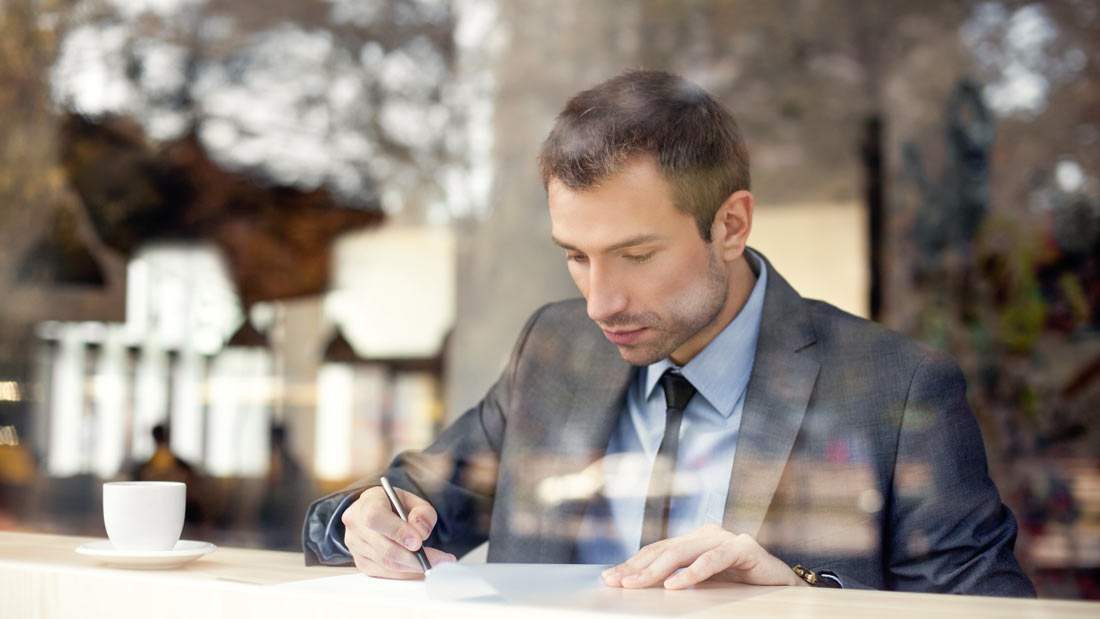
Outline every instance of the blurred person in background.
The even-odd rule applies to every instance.
[[[154,452],[147,461],[141,464],[134,469],[132,476],[135,481],[174,481],[186,483],[192,483],[197,479],[197,475],[192,465],[172,452],[170,446],[170,436],[167,426],[163,424],[158,424],[153,427],[151,433],[155,446]]]
[[[279,424],[271,426],[269,465],[259,509],[259,522],[263,537],[264,548],[293,550],[298,548],[301,519],[307,503],[314,493],[312,480],[302,469],[288,449],[286,443],[286,429],[284,425]]]
[[[26,443],[15,440],[0,441],[0,530],[15,528],[15,524],[23,520],[33,495],[38,473],[34,457]],[[15,431],[13,426],[0,427],[0,439],[5,431],[14,437]]]
[[[185,523],[187,536],[201,538],[202,534],[195,531],[204,527],[204,514],[203,503],[204,495],[202,478],[194,466],[171,451],[169,428],[164,424],[158,424],[153,427],[151,434],[155,444],[154,452],[147,461],[135,467],[130,476],[135,481],[170,481],[181,482],[187,484]]]

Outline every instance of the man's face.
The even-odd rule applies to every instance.
[[[729,296],[730,275],[712,245],[703,241],[692,217],[674,207],[670,188],[650,157],[633,159],[622,171],[596,187],[580,191],[572,191],[554,179],[548,185],[548,196],[553,240],[565,249],[570,274],[586,300],[588,316],[602,328],[606,337],[617,345],[622,358],[633,365],[647,365],[670,356],[678,364],[686,363],[726,325],[714,325]]]

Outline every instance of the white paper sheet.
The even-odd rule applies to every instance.
[[[423,580],[409,581],[373,578],[359,573],[284,583],[272,586],[278,587],[341,595],[358,595],[396,599],[424,599],[426,595],[425,586]]]
[[[600,574],[608,566],[598,565],[527,564],[462,564],[446,563],[431,569],[425,580],[401,581],[372,578],[359,573],[288,583],[278,586],[333,594],[366,595],[391,599],[431,599],[444,601],[475,600],[481,602],[505,602],[534,601],[571,596],[603,588],[603,582]]]
[[[441,600],[477,599],[485,601],[496,599],[512,602],[559,598],[604,588],[601,572],[609,566],[602,565],[526,564],[487,563],[483,564],[444,564],[430,570],[426,578],[426,589],[430,598]]]

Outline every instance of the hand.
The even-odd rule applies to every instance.
[[[763,585],[808,585],[794,574],[791,568],[779,559],[766,551],[752,536],[732,533],[715,524],[707,524],[685,535],[660,541],[644,547],[628,560],[603,572],[603,578],[608,586],[631,588],[645,588],[662,581],[665,589],[684,589],[706,580]],[[679,567],[685,569],[673,575]]]
[[[394,488],[407,510],[409,523],[402,521],[392,510],[384,491],[381,487],[373,487],[363,492],[360,496],[343,514],[341,519],[346,528],[344,540],[358,569],[370,576],[394,579],[413,579],[423,577],[423,570],[412,552],[420,548],[424,540],[429,536],[437,521],[437,514],[430,504],[414,494]],[[432,548],[424,547],[429,562],[434,566],[440,563],[457,561],[453,555]]]

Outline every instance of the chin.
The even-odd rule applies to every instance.
[[[619,346],[618,348],[620,355],[627,363],[637,366],[647,366],[660,360],[668,355],[661,355],[651,349],[642,349],[624,346]]]

